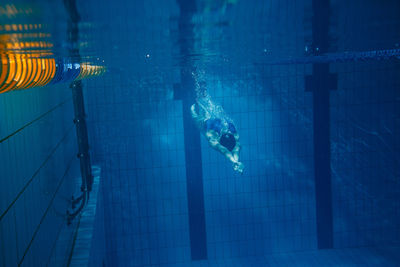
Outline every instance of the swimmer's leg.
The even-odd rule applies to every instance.
[[[190,107],[192,117],[196,124],[199,129],[203,129],[203,125],[206,120],[206,118],[203,111],[202,113],[197,104],[197,103],[194,104]]]
[[[197,101],[197,103],[198,107],[202,109],[204,113],[208,113],[207,110],[207,109],[204,105],[204,104],[200,102],[202,101]]]
[[[190,109],[191,109],[191,114],[193,118],[193,119],[197,120],[199,116],[196,111],[196,107],[194,106],[197,104],[193,104]]]
[[[193,114],[194,111],[197,115],[198,120],[203,122],[209,119],[210,119],[211,116],[209,112],[205,106],[199,101],[195,101],[197,102],[191,106],[192,114]]]

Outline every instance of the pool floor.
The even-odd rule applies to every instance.
[[[399,266],[400,258],[400,247],[374,247],[352,248],[338,249],[320,250],[299,252],[276,254],[267,255],[263,257],[257,257],[251,258],[247,257],[243,258],[232,258],[220,260],[195,261],[191,262],[182,262],[174,264],[146,265],[147,266],[168,266],[175,267],[192,266],[201,267],[205,266],[212,267],[225,267],[240,266],[247,267],[270,266]]]

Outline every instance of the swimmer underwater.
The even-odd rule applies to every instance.
[[[223,154],[226,158],[232,162],[234,170],[242,174],[244,169],[244,164],[239,161],[240,145],[239,140],[239,136],[233,122],[225,113],[222,107],[212,102],[205,88],[205,83],[201,82],[197,87],[196,91],[197,93],[196,103],[191,106],[191,114],[198,127],[207,139],[211,147]]]

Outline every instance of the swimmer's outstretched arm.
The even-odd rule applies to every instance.
[[[233,156],[236,162],[237,161],[239,160],[239,156],[241,147],[239,140],[239,136],[236,132],[234,135],[235,141],[236,139],[236,144],[232,151]]]
[[[239,161],[239,157],[241,146],[239,141],[239,135],[237,134],[235,134],[236,144],[233,150],[232,151],[233,160],[235,161],[232,161],[234,165],[234,170],[239,172],[243,174],[244,164]]]
[[[239,161],[239,157],[240,145],[238,142],[232,152],[227,149],[227,148],[223,146],[218,142],[218,139],[215,134],[216,133],[208,132],[207,131],[206,136],[209,142],[212,147],[220,152],[225,155],[225,157],[233,163],[235,171],[242,173],[244,168],[243,164]]]

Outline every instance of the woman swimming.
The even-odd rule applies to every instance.
[[[215,149],[220,152],[233,163],[233,169],[238,172],[242,173],[245,165],[239,161],[240,145],[239,140],[239,136],[233,122],[225,113],[222,107],[212,102],[210,97],[205,89],[205,83],[198,84],[196,91],[197,93],[196,103],[191,106],[191,113],[193,118],[200,129],[206,137],[210,145]]]

